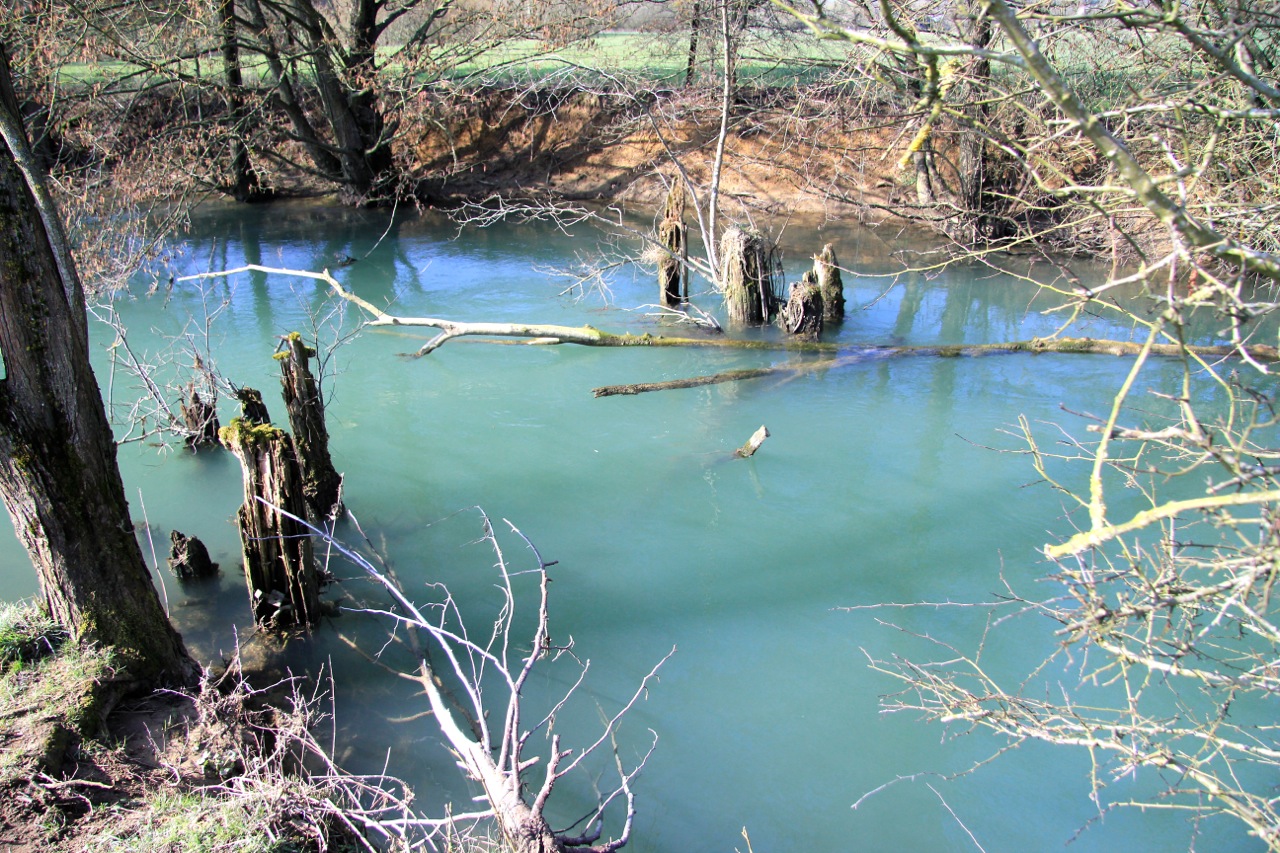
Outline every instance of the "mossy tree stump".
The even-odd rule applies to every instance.
[[[832,245],[827,243],[820,254],[815,257],[813,270],[822,300],[822,320],[828,325],[839,323],[844,319],[846,307],[844,298],[842,277]]]
[[[244,479],[245,501],[238,513],[247,586],[256,623],[273,627],[310,624],[319,617],[318,583],[309,528],[278,510],[305,519],[307,511],[303,483],[293,442],[288,434],[271,425],[254,425],[242,418],[237,418],[220,431],[221,442],[240,460]]]
[[[664,216],[658,228],[658,239],[665,251],[658,264],[658,277],[661,305],[668,307],[676,307],[684,304],[688,298],[688,274],[687,269],[688,247],[688,229],[685,221],[686,199],[683,187],[678,183],[673,185],[667,196],[664,211]]]
[[[823,328],[824,301],[813,270],[804,274],[802,281],[791,285],[788,301],[780,313],[780,320],[785,330],[791,335],[800,339],[811,340],[817,339]]]
[[[723,234],[720,246],[721,280],[726,308],[730,323],[741,326],[757,326],[767,324],[775,315],[779,301],[775,288],[778,271],[777,253],[774,246],[764,235],[756,231],[732,227]]]
[[[342,514],[341,495],[342,477],[334,468],[329,451],[329,438],[325,422],[323,401],[308,362],[317,352],[305,344],[296,332],[285,337],[285,349],[277,355],[282,369],[282,393],[287,410],[302,476],[305,499],[313,520],[319,522]]]
[[[271,419],[263,399],[261,392],[256,389],[247,387],[243,387],[235,389],[235,395],[240,404],[242,418],[253,424],[258,425],[270,423]]]

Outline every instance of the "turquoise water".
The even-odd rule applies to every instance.
[[[480,505],[494,520],[511,519],[552,561],[552,636],[591,660],[587,691],[556,719],[567,746],[583,745],[671,647],[678,649],[624,725],[618,748],[629,759],[645,751],[655,731],[659,744],[637,785],[636,852],[747,850],[744,827],[755,852],[973,849],[969,831],[990,852],[1057,849],[1081,831],[1074,850],[1185,848],[1196,830],[1175,815],[1114,811],[1101,820],[1089,799],[1086,756],[1029,743],[968,775],[950,778],[997,752],[1002,742],[881,713],[877,698],[898,688],[867,659],[936,653],[923,634],[971,649],[984,631],[983,613],[969,608],[845,609],[882,602],[989,602],[1008,582],[1032,595],[1046,569],[1038,549],[1071,530],[1061,498],[1039,485],[1026,457],[990,449],[1019,447],[1008,431],[1022,414],[1052,441],[1054,421],[1083,435],[1082,423],[1063,411],[1103,413],[1130,362],[1103,356],[862,359],[817,372],[632,397],[592,398],[596,385],[657,381],[812,358],[782,353],[498,346],[459,339],[420,361],[396,356],[419,346],[427,332],[369,330],[335,350],[326,382],[334,463],[346,473],[346,502],[412,595],[429,600],[429,583],[446,583],[479,629],[496,609],[492,552],[477,544]],[[599,236],[584,226],[568,235],[546,225],[508,225],[466,234],[431,214],[398,217],[302,204],[202,211],[176,264],[179,274],[253,263],[316,270],[347,254],[362,260],[335,272],[349,288],[404,315],[591,325],[615,331],[665,331],[634,307],[654,300],[656,286],[645,276],[618,275],[608,301],[559,297],[563,282],[541,271],[593,246]],[[830,223],[785,230],[791,279],[828,240],[859,275],[845,277],[851,318],[829,338],[852,343],[957,343],[1020,339],[1056,329],[1052,298],[987,268],[886,278],[909,245],[895,234]],[[378,665],[412,667],[409,651],[385,642],[384,623],[372,616],[347,613],[291,647],[291,666],[335,671],[338,755],[351,770],[388,769],[418,787],[418,803],[435,816],[469,796],[412,687]],[[232,517],[241,498],[239,467],[226,453],[165,450],[139,441],[123,446],[120,459],[135,517],[166,548],[170,528],[201,536],[225,571],[217,583],[185,587],[160,574],[173,618],[205,659],[226,657],[250,627]],[[137,294],[119,304],[135,351],[160,354],[168,336],[190,333],[229,380],[262,389],[273,414],[282,415],[273,353],[278,335],[307,330],[334,305],[314,281],[244,274]],[[983,664],[1014,681],[1054,649],[1052,626],[1027,617],[988,637]],[[34,576],[11,534],[0,543],[0,593],[9,598],[35,594]],[[563,781],[551,806],[556,820],[571,823],[594,802],[593,774]],[[1202,849],[1247,849],[1243,834],[1226,822],[1200,827]],[[529,688],[529,702],[543,708],[573,675],[550,667]],[[343,592],[379,600],[354,569],[335,563]],[[762,423],[773,435],[750,461],[730,455]],[[1095,316],[1073,334],[1127,338],[1130,330]],[[1104,796],[1116,801],[1156,789],[1143,779],[1115,781]],[[532,566],[518,538],[501,538],[513,570]],[[117,370],[109,392],[117,404],[133,398],[133,380]],[[109,334],[98,330],[99,376],[107,387]],[[852,809],[864,793],[904,778]],[[202,317],[220,311],[205,337]]]

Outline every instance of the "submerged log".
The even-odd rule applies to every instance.
[[[842,277],[832,244],[827,243],[820,254],[815,257],[813,271],[821,295],[824,324],[829,325],[843,321],[845,314],[845,303]]]
[[[732,324],[750,326],[766,325],[774,316],[779,301],[774,289],[777,275],[777,258],[775,248],[761,233],[735,227],[727,230],[722,237],[720,245],[721,271],[721,283],[729,319]]]
[[[666,199],[663,219],[658,228],[658,241],[666,251],[658,264],[658,276],[661,305],[668,307],[678,307],[688,300],[688,276],[687,269],[688,247],[688,230],[684,220],[686,205],[685,193],[682,185],[677,183],[672,186]]]
[[[270,423],[271,419],[260,391],[247,387],[242,387],[235,390],[235,395],[241,406],[241,416],[247,421],[252,424],[258,425]]]
[[[255,425],[237,417],[219,433],[222,442],[240,461],[244,478],[245,501],[238,513],[247,585],[256,623],[273,627],[311,624],[319,618],[318,581],[309,529],[291,516],[302,518],[307,515],[302,480],[292,441],[287,433],[271,425]]]
[[[593,389],[593,397],[598,397],[633,395],[655,391],[697,387],[769,376],[780,372],[781,368],[767,367],[726,371],[712,375],[652,383],[641,383],[622,385],[601,386]]]
[[[342,477],[334,468],[329,451],[329,438],[325,422],[323,401],[308,362],[317,352],[303,342],[299,333],[292,333],[285,338],[285,349],[276,356],[280,360],[282,375],[282,393],[287,410],[303,482],[303,491],[312,519],[318,522],[341,515],[343,508],[341,502]]]
[[[189,537],[174,529],[171,533],[171,552],[166,562],[173,574],[181,580],[187,580],[211,577],[217,575],[217,564],[211,561],[207,548],[201,540],[194,536]]]
[[[201,398],[193,382],[187,386],[180,408],[187,434],[185,440],[186,446],[193,449],[206,444],[217,444],[220,425],[217,416],[215,403]]]
[[[804,274],[802,281],[791,285],[788,301],[782,310],[780,319],[785,330],[794,337],[807,340],[816,340],[822,331],[824,307],[821,293],[817,284],[817,276],[812,270]]]

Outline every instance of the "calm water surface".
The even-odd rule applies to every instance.
[[[396,357],[420,344],[424,333],[369,330],[335,352],[328,387],[333,456],[346,475],[346,502],[412,594],[429,600],[428,583],[446,582],[480,627],[495,609],[493,554],[478,544],[478,506],[521,527],[554,566],[552,635],[591,659],[589,691],[557,720],[566,742],[587,743],[650,668],[674,646],[679,649],[626,722],[619,749],[635,757],[656,731],[660,743],[639,783],[634,851],[745,852],[744,828],[755,852],[976,850],[968,832],[988,851],[1081,850],[1185,849],[1196,830],[1175,815],[1114,811],[1101,818],[1089,801],[1086,756],[1029,743],[969,775],[952,777],[997,752],[999,741],[880,713],[877,698],[898,688],[867,659],[931,653],[923,634],[972,648],[983,628],[982,613],[967,609],[845,610],[879,602],[990,601],[1006,581],[1039,595],[1040,546],[1070,529],[1061,500],[1039,485],[1025,457],[988,450],[1019,446],[1006,432],[1023,414],[1052,442],[1051,420],[1083,432],[1063,410],[1103,412],[1129,361],[1090,356],[858,359],[819,372],[634,397],[592,398],[598,385],[664,380],[807,358],[790,354],[498,346],[456,340],[422,361]],[[401,314],[590,325],[617,331],[664,331],[636,307],[655,298],[650,278],[618,275],[609,302],[560,298],[561,282],[541,270],[594,245],[597,234],[525,224],[463,234],[436,217],[360,213],[305,204],[201,212],[177,264],[179,274],[255,263],[315,270],[346,254],[363,259],[337,273],[349,288]],[[851,319],[830,338],[848,342],[929,344],[1021,339],[1057,328],[1052,299],[988,268],[876,278],[899,268],[897,235],[833,223],[820,230],[792,225],[784,233],[794,279],[825,240],[861,275],[845,277]],[[120,459],[135,517],[157,532],[157,551],[173,527],[202,537],[225,570],[219,583],[184,587],[160,573],[173,617],[202,657],[223,658],[250,628],[232,516],[241,498],[239,467],[226,453],[164,452],[143,443],[125,445]],[[387,768],[412,782],[432,814],[469,796],[412,688],[365,658],[384,646],[380,621],[347,613],[291,649],[292,667],[336,670],[336,734],[340,758],[354,771]],[[160,353],[165,335],[204,335],[201,317],[225,304],[208,334],[209,353],[228,379],[263,389],[272,413],[283,415],[272,354],[279,334],[307,329],[333,305],[313,281],[245,274],[144,297],[145,284],[118,305],[136,350]],[[989,638],[983,663],[1013,683],[1053,648],[1051,626],[1026,618]],[[0,594],[11,598],[35,594],[34,574],[10,533],[0,544]],[[572,823],[594,802],[592,775],[563,782],[552,805],[556,820]],[[130,400],[135,380],[106,366],[110,334],[97,329],[99,376],[115,402]],[[1200,849],[1249,849],[1233,823],[1201,826]],[[569,673],[552,668],[528,692],[535,707],[566,686]],[[773,436],[750,461],[728,457],[762,423]],[[1075,334],[1128,338],[1130,329],[1087,317]],[[1105,791],[1109,802],[1151,792],[1153,784],[1118,779]],[[335,566],[351,596],[373,597],[352,568]],[[518,539],[501,540],[514,569],[530,566]],[[409,654],[395,645],[380,652],[384,663],[411,667]],[[864,793],[904,777],[853,809]]]

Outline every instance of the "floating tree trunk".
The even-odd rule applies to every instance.
[[[193,384],[189,384],[181,404],[181,411],[187,434],[185,442],[188,447],[193,449],[206,444],[214,444],[218,443],[219,427],[215,403],[201,398]]]
[[[807,271],[800,282],[791,285],[788,301],[781,312],[782,325],[788,333],[798,338],[809,340],[816,340],[823,329],[823,299],[817,283],[817,275],[812,271]]]
[[[171,533],[171,551],[167,562],[174,575],[182,580],[186,580],[211,577],[217,574],[217,564],[212,562],[206,546],[201,540],[194,536],[189,537],[174,529]]]
[[[316,351],[305,344],[296,332],[285,337],[285,349],[276,356],[281,361],[283,398],[287,409],[302,475],[304,496],[312,517],[318,522],[342,514],[341,495],[342,476],[333,468],[328,446],[329,439],[325,423],[323,402],[315,379],[309,368],[309,359],[315,356]]]
[[[730,322],[737,325],[757,326],[766,324],[773,318],[779,301],[774,289],[778,265],[774,246],[759,232],[734,227],[727,230],[721,238],[721,283]]]
[[[675,307],[683,304],[688,299],[688,276],[687,269],[688,247],[688,230],[684,220],[686,207],[686,199],[683,186],[677,183],[673,185],[666,198],[664,217],[658,228],[658,240],[666,251],[658,264],[658,275],[661,305]]]
[[[258,425],[270,423],[270,416],[263,400],[261,392],[254,388],[242,387],[235,390],[235,395],[240,404],[242,416],[245,420],[252,424]]]
[[[238,513],[247,585],[256,623],[275,627],[310,624],[319,617],[318,582],[309,530],[296,518],[304,518],[307,512],[302,480],[293,443],[288,434],[271,425],[256,425],[237,417],[219,433],[222,442],[240,461],[244,478],[245,500]]]
[[[819,255],[815,257],[813,270],[822,300],[822,317],[825,324],[829,325],[841,322],[845,315],[845,303],[842,277],[832,245],[828,242]]]

